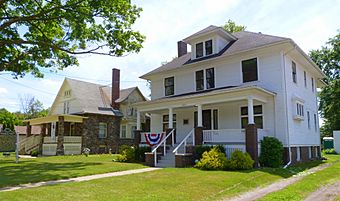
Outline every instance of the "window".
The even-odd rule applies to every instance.
[[[169,78],[165,78],[164,82],[165,92],[165,96],[175,95],[174,94],[174,77],[167,77]]]
[[[213,111],[213,129],[216,130],[218,129],[218,111],[219,110],[215,109]]]
[[[304,115],[304,105],[302,103],[298,102],[296,104],[296,115],[301,118],[302,117],[303,119]]]
[[[208,68],[210,69],[206,69],[206,89],[215,88],[215,84],[214,73],[214,68]]]
[[[315,79],[311,78],[311,84],[312,92],[314,92],[314,80]]]
[[[262,105],[257,105],[253,107],[254,115],[254,119],[256,127],[260,129],[263,129],[263,116]],[[241,107],[241,128],[246,128],[246,127],[248,124],[248,107]]]
[[[64,92],[64,96],[66,97],[70,97],[71,95],[71,90],[67,90],[65,91]]]
[[[317,116],[318,115],[314,114],[314,128],[316,133],[318,128],[317,121]]]
[[[127,126],[125,125],[121,125],[120,139],[121,138],[127,138]]]
[[[243,82],[249,82],[258,80],[257,65],[257,59],[255,58],[251,59],[242,61],[242,70]]]
[[[205,51],[206,55],[208,55],[212,54],[213,50],[212,49],[212,40],[207,40],[209,41],[205,41]]]
[[[297,83],[297,77],[296,66],[295,62],[292,61],[292,78],[294,83]]]
[[[196,58],[197,58],[203,57],[203,42],[199,43],[197,43],[196,46]]]
[[[306,88],[307,86],[307,80],[306,71],[304,71],[304,84]]]
[[[169,127],[168,128],[169,124],[169,115],[163,115],[163,131],[166,131]],[[173,114],[173,128],[176,128],[176,114]]]
[[[310,113],[311,112],[307,111],[307,117],[308,129],[312,128],[311,127],[310,122]]]
[[[196,71],[196,91],[204,90],[204,73],[203,75],[204,71],[202,70],[198,71]]]
[[[106,138],[107,136],[107,124],[105,123],[99,123],[99,133],[98,137],[101,138]]]

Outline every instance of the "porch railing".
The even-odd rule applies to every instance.
[[[20,141],[19,142],[19,150],[23,150],[24,148],[25,152],[25,153],[29,153],[33,148],[37,147],[40,143],[40,141],[41,137],[38,135],[33,135],[29,137],[27,137],[25,138]]]
[[[81,143],[82,141],[82,137],[80,136],[64,136],[64,143]],[[44,141],[45,145],[47,143],[57,143],[58,141],[58,137],[54,137],[56,138],[54,139],[49,136],[48,137],[44,137]]]
[[[193,147],[195,144],[195,140],[194,129],[192,129],[180,143],[173,151],[173,153],[178,154],[178,151],[183,144],[184,146],[184,153],[186,153],[186,149],[187,141],[190,136],[192,136],[192,143]]]
[[[172,137],[172,146],[174,146],[174,133],[175,129],[172,129],[166,137],[162,139],[162,141],[151,151],[154,155],[154,166],[158,165],[157,164],[157,150],[163,143],[163,153],[165,157],[166,153],[166,141],[171,135]]]
[[[245,130],[243,129],[221,129],[219,130],[203,130],[203,143],[223,143],[227,142],[234,143],[245,143]],[[268,136],[268,132],[266,130],[262,129],[258,129],[258,141],[262,140],[264,136]]]

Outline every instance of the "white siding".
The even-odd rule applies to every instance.
[[[318,120],[317,123],[317,131],[315,131],[314,126],[314,114],[318,114],[317,102],[316,97],[316,89],[312,93],[311,84],[311,75],[306,67],[301,65],[298,61],[287,55],[285,58],[286,69],[287,96],[288,116],[288,120],[290,139],[290,145],[320,145],[320,138]],[[304,101],[304,120],[295,120],[293,117],[295,113],[296,109],[296,105],[294,99],[297,97]],[[294,83],[292,77],[292,61],[296,62],[297,82],[298,83]],[[304,71],[306,71],[307,77],[307,87],[305,87],[304,82]],[[308,126],[307,111],[309,111],[310,115],[310,129]]]

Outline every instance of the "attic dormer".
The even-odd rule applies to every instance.
[[[212,25],[208,27],[184,39],[183,41],[191,46],[191,59],[193,60],[202,58],[216,54],[217,54],[223,50],[229,43],[235,40],[237,40],[237,38],[223,29],[223,28]]]

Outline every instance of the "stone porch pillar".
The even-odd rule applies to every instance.
[[[47,124],[43,124],[44,125],[41,125],[40,140],[39,147],[39,151],[42,156],[43,153],[43,148],[44,138],[46,135]]]
[[[64,155],[64,118],[63,116],[59,116],[58,119],[58,134],[57,147],[56,154],[59,155]]]
[[[248,97],[248,124],[245,131],[246,146],[246,150],[250,155],[255,162],[254,165],[254,167],[258,167],[258,140],[257,129],[254,120],[253,102],[253,98],[251,97],[252,96]]]
[[[31,134],[32,126],[28,123],[30,122],[27,122],[26,127],[26,137],[29,137],[33,134]]]
[[[197,127],[195,128],[194,129],[195,141],[195,145],[202,145],[203,141],[203,127]]]
[[[141,141],[141,130],[138,130],[138,129],[134,131],[134,144],[137,148],[138,147]]]

